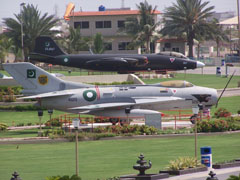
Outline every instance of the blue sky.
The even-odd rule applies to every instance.
[[[65,0],[2,0],[1,4],[0,17],[1,23],[3,18],[12,17],[14,17],[14,14],[18,14],[20,10],[20,5],[23,1],[27,4],[32,4],[38,7],[42,14],[47,12],[49,14],[54,14],[56,8],[59,17],[63,17],[66,7],[69,2],[73,2],[75,5],[75,11],[79,11],[81,7],[82,11],[97,11],[99,6],[103,5],[107,8],[120,8],[122,3],[122,0],[71,0],[73,1]],[[237,11],[237,1],[235,0],[207,0],[211,3],[209,4],[215,6],[215,12]],[[176,0],[148,0],[149,4],[155,5],[157,6],[159,11],[163,11],[165,7],[171,6]],[[124,3],[125,7],[131,7],[132,9],[136,9],[136,4],[138,4],[144,0],[124,0]],[[201,0],[204,1],[208,1],[206,0]]]

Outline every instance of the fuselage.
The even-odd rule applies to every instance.
[[[133,103],[132,97],[136,98],[167,97],[178,97],[183,99],[175,102],[153,103],[151,104],[135,105],[128,106],[133,109],[135,108],[140,109],[159,110],[182,109],[187,109],[192,108],[194,104],[199,104],[198,100],[195,95],[203,96],[204,94],[209,96],[206,102],[205,101],[201,102],[205,107],[209,107],[217,103],[217,93],[215,89],[196,86],[188,87],[164,87],[157,85],[129,85],[131,86],[126,86],[100,87],[84,88],[72,90],[68,91],[73,91],[73,95],[66,96],[60,97],[54,97],[46,99],[43,98],[41,101],[41,105],[51,109],[52,108],[73,113],[79,113],[79,110],[71,110],[71,108],[90,105],[93,104],[106,103],[110,103],[112,102],[117,103],[126,102]],[[91,114],[91,112],[88,113]]]
[[[197,68],[197,61],[192,60],[185,58],[173,57],[165,55],[155,54],[145,54],[141,55],[127,54],[102,54],[104,55],[96,54],[92,55],[88,54],[79,54],[75,55],[73,54],[65,55],[61,55],[53,57],[48,57],[37,55],[32,54],[29,59],[47,63],[66,66],[92,70],[105,71],[110,71],[125,72],[157,70],[161,71],[162,70],[176,70],[193,69]]]

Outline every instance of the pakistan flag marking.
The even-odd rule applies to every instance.
[[[36,70],[34,69],[27,69],[27,78],[36,78]]]
[[[87,90],[83,92],[83,96],[86,101],[94,101],[96,99],[97,95],[95,91],[93,90]]]

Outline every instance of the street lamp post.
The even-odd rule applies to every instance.
[[[25,58],[24,53],[23,38],[23,14],[22,9],[25,4],[26,3],[21,3],[20,6],[21,21],[21,38],[22,52],[22,60],[24,61]]]
[[[39,119],[40,129],[38,133],[38,137],[39,135],[41,138],[42,134],[42,128],[41,124],[43,124],[41,122],[43,114],[43,110],[38,110],[38,115]]]
[[[239,0],[237,0],[237,13],[238,19],[237,17],[238,21],[238,56],[240,56],[240,19],[239,15],[240,17],[239,6]]]
[[[79,172],[78,160],[78,130],[80,121],[79,118],[75,118],[77,119],[73,119],[73,124],[75,131],[75,150],[76,164],[76,176],[80,175],[79,174],[78,170]]]
[[[197,123],[199,110],[199,106],[197,105],[196,105],[192,107],[192,110],[195,117],[195,127],[194,125],[195,129],[194,131],[195,141],[195,155],[196,165],[197,163]]]
[[[52,127],[51,116],[52,118],[53,110],[51,109],[48,110],[49,118],[50,118],[49,121],[51,123],[51,127]]]
[[[23,36],[23,14],[22,9],[25,4],[26,3],[21,3],[20,6],[21,21],[21,40],[22,54],[22,60],[24,61],[25,60],[24,51]]]

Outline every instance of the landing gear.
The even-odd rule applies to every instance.
[[[193,124],[195,124],[196,118],[197,120],[197,115],[195,114],[190,117],[190,122]]]

